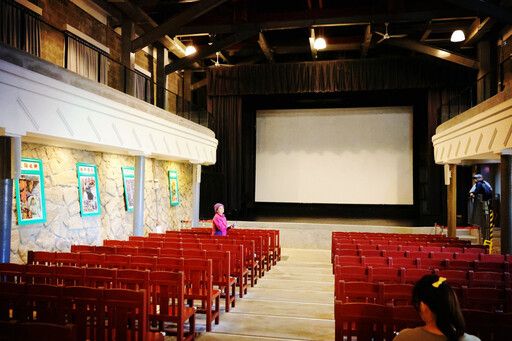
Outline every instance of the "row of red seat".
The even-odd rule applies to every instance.
[[[386,257],[354,256],[336,256],[333,266],[333,272],[336,265],[350,266],[359,265],[378,267],[397,268],[406,268],[450,270],[471,270],[477,272],[487,271],[500,273],[507,272],[512,272],[512,264],[508,262],[497,262],[473,260],[444,259],[435,257],[431,258],[427,256],[426,258],[418,257]]]
[[[179,341],[195,340],[195,308],[185,307],[184,284],[184,274],[177,272],[148,272],[149,284],[147,289],[115,289],[74,286],[67,287],[48,284],[36,284],[0,282],[0,295],[1,299],[0,316],[4,322],[27,321],[65,325],[72,322],[76,327],[76,340],[136,340],[140,341],[151,340],[164,340],[163,332],[173,332],[167,327],[171,323]],[[185,324],[188,320],[189,330],[185,331]]]
[[[445,252],[472,253],[476,253],[478,254],[482,253],[486,254],[489,248],[477,245],[469,247],[438,246],[406,245],[393,245],[371,244],[366,244],[362,243],[354,244],[343,242],[337,242],[335,245],[335,250],[339,249],[354,250],[373,250],[396,251],[422,251]]]
[[[354,282],[339,280],[335,289],[335,298],[343,303],[360,302],[379,304],[404,305],[412,305],[412,293],[414,286],[411,284],[392,284],[365,282]],[[462,287],[460,293],[460,300],[461,308],[466,309],[475,309],[493,312],[497,311],[506,312],[512,312],[512,289],[508,288],[501,289],[495,288],[469,287]]]
[[[149,295],[151,282],[150,280],[153,273],[168,272],[179,272],[184,274],[184,294],[186,299],[201,301],[200,309],[196,312],[206,314],[206,330],[211,331],[211,324],[214,319],[219,324],[220,300],[221,291],[225,291],[227,311],[229,311],[229,305],[235,303],[234,292],[234,280],[216,276],[213,266],[214,262],[210,259],[194,259],[190,260],[180,259],[165,259],[158,270],[153,271],[122,268],[121,266],[112,269],[91,267],[59,266],[54,266],[35,264],[22,265],[18,264],[0,264],[0,278],[3,282],[35,284],[43,284],[63,286],[84,286],[96,288],[101,287],[110,289],[121,288],[138,290],[145,289]],[[212,289],[215,284],[219,289]]]
[[[360,340],[392,340],[396,334],[405,328],[412,328],[425,325],[413,306],[401,306],[383,305],[368,303],[345,303],[335,300],[335,341],[351,340],[355,339]],[[488,312],[479,310],[463,309],[462,311],[466,324],[466,332],[470,334],[475,335],[482,340],[499,341],[510,339],[510,333],[512,329],[512,313],[494,312]]]
[[[202,251],[190,250],[189,258],[158,257],[144,256],[109,255],[85,253],[65,253],[64,255],[70,262],[61,262],[64,257],[52,264],[47,252],[29,252],[29,265],[33,264],[38,265],[45,264],[42,266],[55,265],[56,270],[68,265],[67,271],[71,266],[79,270],[79,266],[83,265],[85,269],[86,275],[91,272],[98,273],[104,273],[107,278],[111,278],[112,274],[117,269],[127,269],[157,271],[164,270],[173,270],[177,268],[182,260],[186,260],[185,265],[190,264],[190,260],[211,260],[212,264],[212,275],[214,280],[214,284],[222,291],[225,297],[225,309],[228,313],[231,306],[235,306],[235,290],[238,285],[241,298],[247,292],[248,282],[248,271],[244,268],[237,267],[237,264],[233,262],[229,251]],[[73,263],[78,255],[79,263]],[[60,253],[55,253],[56,259],[59,257]]]
[[[450,238],[424,236],[415,240],[397,239],[401,237],[391,235],[369,236],[358,236],[334,233],[332,254],[335,275],[336,291],[336,340],[342,340],[344,336],[350,338],[350,333],[346,327],[351,325],[348,329],[363,321],[367,324],[362,328],[375,331],[379,328],[375,324],[383,320],[376,315],[372,315],[371,309],[377,309],[382,314],[387,308],[360,308],[366,310],[365,316],[357,316],[357,309],[352,311],[347,300],[340,299],[348,292],[340,293],[340,286],[347,281],[356,281],[360,285],[354,284],[355,291],[380,283],[393,283],[402,284],[395,287],[397,291],[392,295],[404,295],[410,299],[410,287],[402,287],[403,284],[414,284],[425,275],[434,273],[445,278],[461,299],[464,291],[470,297],[468,290],[488,291],[487,303],[501,299],[499,304],[490,305],[490,309],[510,311],[510,263],[505,255],[488,255],[486,248],[470,246],[465,242]],[[414,307],[410,306],[403,307],[388,308],[383,326],[383,331],[398,331],[406,327],[424,325]],[[481,315],[490,314],[497,316],[494,310],[490,312],[481,311]],[[397,316],[403,323],[398,327],[394,321]],[[372,335],[358,335],[364,339],[370,338]],[[485,329],[483,324],[479,324],[477,319],[474,324]],[[465,314],[471,317],[470,310],[465,310]],[[381,298],[381,303],[388,303]],[[507,316],[508,312],[499,316]],[[405,315],[399,314],[405,311]],[[360,332],[356,330],[354,335]]]
[[[368,266],[343,266],[337,265],[335,269],[335,284],[342,280],[349,281],[393,283],[414,284],[425,275],[434,273],[446,278],[448,284],[455,288],[459,288],[463,286],[474,287],[507,288],[511,288],[511,277],[509,272],[500,273],[492,272],[480,272],[456,270],[423,269],[411,268],[388,268]]]

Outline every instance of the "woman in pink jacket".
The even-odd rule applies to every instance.
[[[219,235],[226,236],[226,231],[233,227],[234,227],[235,224],[227,226],[227,220],[224,214],[224,205],[220,203],[218,203],[214,205],[215,215],[213,219],[212,235]]]

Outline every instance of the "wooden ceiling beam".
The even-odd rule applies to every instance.
[[[388,39],[387,44],[422,53],[432,56],[455,63],[474,69],[479,70],[479,63],[478,61],[462,55],[446,50],[425,44],[416,41],[411,39],[403,38],[397,39]]]
[[[258,33],[254,31],[241,31],[233,34],[213,44],[202,49],[191,55],[187,56],[169,64],[165,68],[166,74],[169,74],[175,71],[187,68],[191,64],[209,56],[210,55],[215,54],[215,52],[225,49],[237,43],[246,40]]]
[[[361,57],[364,58],[367,56],[368,49],[369,49],[372,37],[371,26],[372,25],[368,24],[365,29],[365,33],[363,42],[361,46]]]
[[[159,25],[146,13],[139,7],[135,5],[129,0],[117,1],[108,0],[116,6],[118,11],[121,11],[121,16],[126,16],[136,23],[138,29],[137,34],[140,36],[153,29]],[[168,36],[164,36],[157,41],[174,55],[179,58],[185,57],[185,46],[177,39],[172,39]],[[194,70],[200,68],[200,64],[196,63],[193,66]],[[142,30],[142,32],[138,31]]]
[[[314,47],[314,43],[316,38],[314,29],[313,28],[309,31],[311,31],[309,39],[309,43],[312,59],[315,60],[318,58],[318,52]]]
[[[417,21],[424,22],[428,20],[434,19],[438,20],[448,18],[452,20],[463,19],[474,19],[476,15],[471,15],[460,10],[456,11],[445,10],[443,11],[433,11],[411,12],[395,14],[378,14],[355,16],[337,16],[321,18],[273,21],[260,22],[243,24],[220,24],[214,25],[184,26],[179,29],[178,35],[183,36],[191,36],[201,34],[227,34],[239,31],[253,30],[258,31],[265,31],[321,27],[347,26],[375,24],[383,24],[386,22],[401,23],[405,23]]]
[[[262,31],[261,33],[260,31],[259,36],[258,43],[262,51],[267,59],[269,63],[274,63],[275,61],[274,59],[272,50],[269,45]]]
[[[461,6],[461,7],[475,11],[479,13],[484,13],[485,15],[499,19],[505,22],[505,23],[512,24],[512,12],[503,7],[488,2],[483,0],[446,0],[449,2]]]
[[[166,21],[162,24],[156,27],[145,34],[132,41],[132,52],[135,52],[156,41],[167,35],[172,37],[177,34],[180,28],[191,21],[210,11],[228,0],[204,0],[202,1],[190,6],[182,12]]]
[[[483,36],[485,34],[490,31],[492,27],[497,21],[493,18],[487,17],[482,20],[478,17],[469,28],[466,33],[466,39],[463,44],[464,47],[468,46],[472,46],[476,44]]]
[[[427,23],[425,30],[421,38],[420,37],[420,42],[424,42],[428,37],[432,31],[432,30],[431,26],[432,22],[430,19]]]

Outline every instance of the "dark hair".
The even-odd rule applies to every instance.
[[[460,309],[458,300],[452,288],[446,282],[442,282],[438,287],[432,285],[440,280],[438,275],[425,275],[417,282],[413,290],[413,303],[415,307],[419,308],[420,302],[425,303],[436,316],[436,325],[443,334],[450,340],[456,341],[465,334],[465,323]]]

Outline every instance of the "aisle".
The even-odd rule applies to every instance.
[[[254,288],[249,288],[249,293],[241,299],[236,298],[236,307],[226,314],[222,312],[220,325],[213,325],[213,331],[209,333],[202,332],[197,341],[224,340],[334,340],[333,284],[334,278],[330,261],[330,251],[320,250],[282,249],[282,260],[262,277]]]

